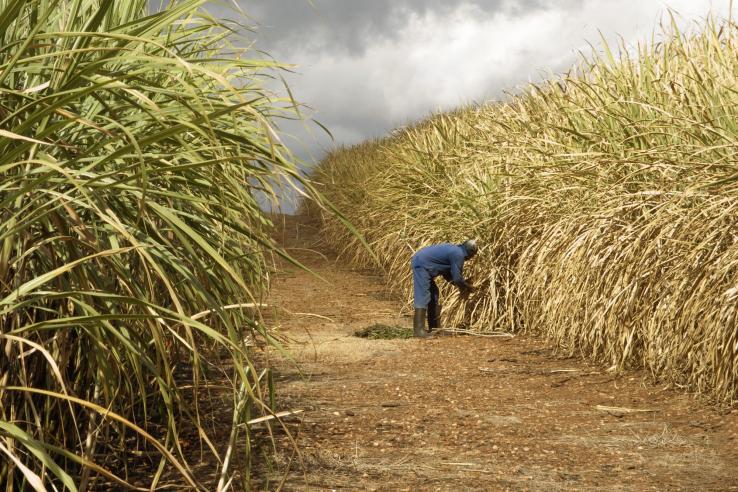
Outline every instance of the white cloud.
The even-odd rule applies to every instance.
[[[456,8],[442,12],[430,9],[410,16],[408,22],[391,35],[365,39],[363,50],[353,51],[323,46],[318,52],[291,45],[288,51],[274,53],[278,59],[298,64],[299,75],[288,77],[296,98],[315,108],[315,117],[333,130],[338,144],[348,144],[385,133],[393,128],[422,117],[435,110],[452,108],[469,102],[501,97],[503,92],[568,68],[576,61],[578,51],[589,52],[589,42],[598,47],[601,43],[600,32],[615,47],[619,35],[630,45],[648,40],[662,18],[668,23],[667,8],[679,12],[682,28],[711,12],[727,17],[729,1],[687,0],[658,1],[638,0],[570,0],[542,9],[485,11],[476,3],[460,2]],[[306,136],[308,147],[315,147],[314,137]]]

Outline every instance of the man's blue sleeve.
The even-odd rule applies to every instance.
[[[464,261],[463,257],[453,257],[451,260],[451,277],[452,281],[458,288],[463,289],[468,287],[463,277],[463,265]]]

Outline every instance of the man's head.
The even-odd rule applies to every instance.
[[[467,260],[475,256],[478,250],[477,243],[475,239],[470,239],[461,244],[465,250],[467,254]]]

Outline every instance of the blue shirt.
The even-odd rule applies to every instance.
[[[411,264],[413,268],[424,268],[433,278],[440,275],[449,280],[461,288],[467,285],[462,275],[464,261],[468,256],[466,249],[461,245],[446,243],[426,247],[419,250],[412,257]]]

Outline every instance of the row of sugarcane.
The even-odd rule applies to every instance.
[[[358,263],[381,266],[394,288],[409,300],[411,295],[410,256],[419,247],[432,243],[477,237],[481,246],[478,256],[465,269],[479,287],[468,299],[447,291],[444,323],[485,332],[499,330],[545,334],[564,353],[589,358],[614,369],[645,368],[658,380],[728,405],[738,398],[738,83],[738,26],[726,20],[710,18],[697,28],[681,33],[673,21],[646,43],[614,49],[605,44],[582,58],[568,73],[522,88],[507,99],[436,115],[378,140],[332,151],[313,172],[322,192],[344,212],[372,247],[373,256],[358,247],[358,241],[336,219],[307,204],[306,211],[322,219],[324,233],[338,252]]]
[[[209,491],[249,487],[251,456],[247,421],[273,413],[269,371],[253,362],[252,345],[275,341],[259,318],[258,309],[268,283],[273,246],[270,220],[256,196],[277,194],[280,183],[299,178],[298,170],[274,127],[274,116],[295,117],[295,103],[266,92],[264,78],[279,67],[278,63],[249,55],[240,27],[214,19],[203,8],[204,0],[169,2],[86,0],[0,0],[0,490],[84,490],[141,486],[149,491],[169,482]],[[203,459],[217,464],[211,477],[197,477],[190,465]],[[225,430],[213,428],[213,415],[230,411]]]

